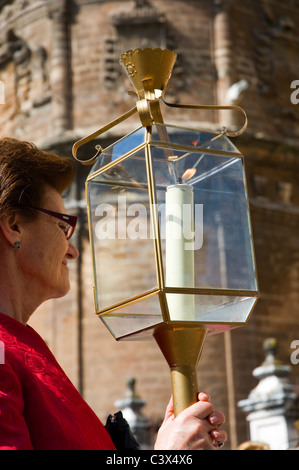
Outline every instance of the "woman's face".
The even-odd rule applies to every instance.
[[[63,229],[63,223],[57,219],[41,212],[37,211],[36,218],[32,221],[25,224],[22,232],[21,243],[21,248],[19,252],[19,262],[29,284],[44,293],[44,299],[63,297],[70,289],[69,276],[68,260],[77,258],[78,254],[78,250],[70,241],[66,239]],[[55,212],[66,213],[62,198],[58,192],[50,186],[46,186],[42,203],[40,207]]]

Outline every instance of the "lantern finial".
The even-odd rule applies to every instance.
[[[159,48],[153,49],[147,48],[141,49],[129,50],[125,53],[121,55],[120,62],[125,69],[139,98],[144,98],[144,82],[151,81],[153,90],[160,90],[162,94],[164,92],[171,75],[172,71],[177,55],[173,52],[166,49],[163,50]]]

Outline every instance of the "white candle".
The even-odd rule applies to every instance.
[[[166,222],[166,286],[171,287],[190,288],[194,287],[194,250],[192,249],[192,239],[190,239],[191,233],[194,237],[194,209],[193,186],[186,184],[178,184],[167,187],[165,208]],[[171,320],[176,321],[195,321],[194,300],[194,295],[182,294],[167,294],[167,298]]]

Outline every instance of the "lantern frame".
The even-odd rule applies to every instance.
[[[89,197],[90,193],[89,186],[95,180],[103,174],[110,171],[115,167],[119,166],[129,158],[140,151],[144,151],[147,170],[148,191],[150,207],[154,209],[150,213],[150,222],[153,228],[153,238],[156,274],[157,286],[152,289],[111,304],[107,307],[100,307],[98,299],[96,274],[94,274],[95,284],[95,299],[96,313],[103,321],[114,337],[118,340],[132,339],[135,335],[145,338],[148,334],[152,334],[154,329],[164,322],[168,323],[173,321],[169,314],[166,298],[167,294],[208,295],[235,297],[249,297],[254,300],[249,315],[242,321],[202,321],[186,322],[207,329],[208,335],[219,333],[236,327],[243,326],[247,323],[258,297],[258,289],[240,289],[205,287],[167,287],[165,280],[161,242],[160,229],[157,210],[157,200],[154,169],[152,162],[153,158],[151,148],[157,146],[164,149],[191,151],[195,154],[220,155],[234,159],[241,159],[244,164],[244,156],[234,146],[234,151],[225,151],[209,149],[198,147],[190,147],[162,141],[152,140],[152,127],[144,129],[145,136],[142,143],[136,146],[114,160],[97,169],[91,171],[86,181],[86,188],[89,230],[93,257],[93,269],[96,273],[96,256],[94,252],[94,228],[92,220]],[[122,308],[149,298],[158,294],[162,314],[161,321],[149,326],[117,337],[105,321],[105,316],[110,313],[117,312]],[[102,151],[103,159],[106,151],[110,155],[110,148],[121,143],[126,136]],[[215,134],[215,139],[227,138],[222,132]],[[253,252],[254,273],[256,271],[255,260]],[[190,129],[181,127],[176,129],[189,131]],[[247,204],[247,213],[249,214],[248,198],[246,198]],[[163,125],[167,130],[172,126]],[[130,133],[130,135],[142,128],[140,128]],[[249,227],[252,225],[249,220]]]

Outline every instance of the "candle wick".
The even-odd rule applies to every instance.
[[[180,176],[177,180],[178,185],[179,184],[182,184],[182,179]]]

